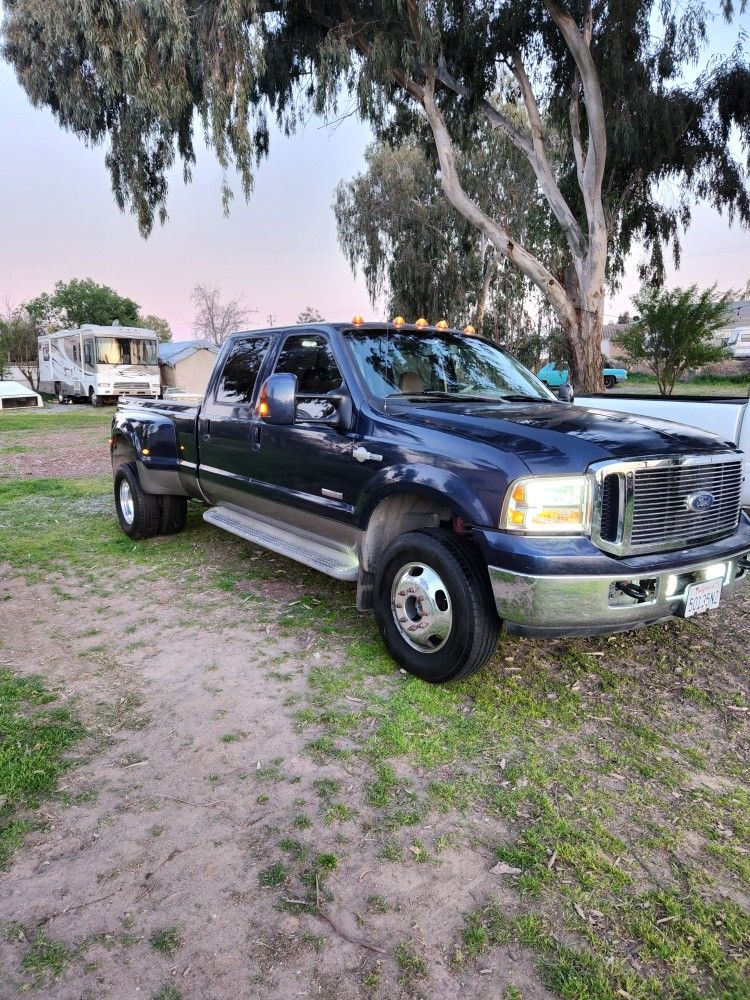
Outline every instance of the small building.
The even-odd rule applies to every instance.
[[[173,390],[191,395],[203,396],[218,353],[220,348],[207,341],[195,341],[159,343],[158,356],[163,391]]]
[[[27,386],[15,380],[1,380],[0,385],[0,409],[5,409],[25,407],[43,407],[42,396]]]

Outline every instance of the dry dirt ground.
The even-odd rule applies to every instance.
[[[185,535],[134,545],[117,533],[107,481],[90,478],[107,465],[99,451],[80,479],[50,480],[36,488],[23,465],[0,492],[0,664],[21,675],[39,675],[87,728],[54,795],[27,809],[33,828],[0,875],[0,999],[9,1000],[31,990],[51,1000],[170,1000],[468,998],[499,1000],[748,1000],[750,977],[750,758],[748,660],[750,593],[704,620],[671,624],[617,639],[540,642],[504,639],[492,664],[468,683],[436,689],[404,677],[385,656],[370,617],[356,615],[353,590],[224,535],[192,516]],[[72,476],[58,442],[64,437],[75,454],[99,428],[45,432],[32,448],[34,477]]]

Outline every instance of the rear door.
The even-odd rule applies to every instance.
[[[241,336],[233,340],[225,356],[221,373],[210,388],[198,421],[199,477],[204,493],[211,502],[225,501],[246,507],[249,503],[259,427],[256,406],[257,397],[272,340],[271,334]]]
[[[349,432],[316,420],[326,408],[321,398],[328,394],[348,394],[334,346],[326,334],[314,331],[306,333],[289,332],[282,345],[272,372],[294,374],[297,378],[298,393],[318,395],[318,400],[299,400],[295,423],[290,425],[261,424],[258,433],[258,449],[254,458],[254,490],[260,503],[258,509],[312,531],[343,540],[349,535],[345,527],[351,523],[353,514],[352,451],[352,436]]]

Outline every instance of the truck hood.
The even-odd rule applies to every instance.
[[[532,472],[539,474],[558,471],[581,472],[592,462],[694,454],[711,454],[733,448],[717,436],[674,422],[558,403],[538,403],[496,404],[480,402],[399,402],[394,406],[389,400],[389,416],[413,425],[431,428],[496,447],[523,460]]]

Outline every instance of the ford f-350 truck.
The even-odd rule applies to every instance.
[[[435,684],[467,676],[491,657],[502,624],[516,634],[547,636],[611,633],[709,610],[731,597],[750,571],[750,520],[740,511],[743,453],[720,438],[671,422],[581,408],[559,400],[513,357],[479,336],[438,326],[356,322],[237,332],[222,346],[202,404],[122,399],[113,419],[111,446],[117,514],[123,530],[134,539],[184,528],[188,499],[206,505],[206,522],[342,580],[356,582],[358,608],[374,610],[384,642],[398,664]]]

